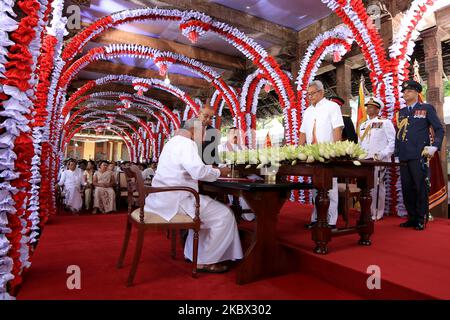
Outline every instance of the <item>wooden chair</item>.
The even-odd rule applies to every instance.
[[[63,191],[63,187],[56,185],[56,206],[57,214],[64,214],[66,213],[65,206],[65,196]]]
[[[137,166],[132,166],[129,168],[125,168],[125,173],[127,177],[128,187],[128,214],[123,245],[117,265],[117,268],[122,268],[128,245],[130,238],[132,226],[136,227],[138,231],[136,247],[129,276],[126,285],[132,286],[142,250],[145,231],[149,230],[158,231],[170,231],[172,236],[171,251],[172,258],[175,259],[176,243],[176,231],[184,229],[193,229],[194,233],[193,244],[192,277],[197,278],[197,265],[198,247],[200,224],[200,198],[198,192],[191,188],[187,187],[162,187],[160,188],[145,186],[142,175]],[[167,221],[157,214],[152,212],[144,212],[145,200],[148,194],[152,193],[169,192],[173,191],[184,191],[189,192],[194,195],[196,203],[195,208],[195,218],[193,219],[189,216],[183,213],[179,213],[169,221]],[[138,193],[138,201],[139,207],[133,211],[132,205],[133,195],[136,189]]]
[[[115,185],[116,201],[116,207],[118,211],[120,207],[120,206],[122,202],[121,199],[128,196],[128,192],[127,179],[125,172],[118,172],[117,176],[116,187]]]

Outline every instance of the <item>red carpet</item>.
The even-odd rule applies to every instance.
[[[198,280],[190,277],[190,265],[183,262],[181,247],[179,247],[177,261],[170,258],[170,244],[164,234],[148,232],[134,287],[126,288],[125,283],[130,266],[133,241],[129,250],[124,269],[116,270],[115,265],[123,238],[125,215],[69,216],[52,217],[45,229],[40,243],[34,255],[32,266],[25,275],[24,282],[17,299],[240,299],[350,299],[373,298],[399,299],[450,298],[450,262],[448,237],[450,228],[448,220],[435,220],[425,232],[399,229],[400,218],[388,218],[376,224],[372,247],[359,247],[356,243],[359,236],[351,235],[333,239],[329,246],[330,252],[327,256],[318,256],[312,253],[313,244],[310,233],[302,228],[309,216],[309,208],[293,204],[286,204],[280,216],[280,240],[286,245],[295,249],[298,265],[298,272],[242,286],[235,285],[235,270],[225,274],[200,274]],[[366,286],[366,267],[374,264],[381,268],[381,290],[368,290]],[[71,265],[78,265],[81,269],[81,290],[70,290],[66,288],[67,268]]]
[[[71,216],[53,217],[45,229],[40,243],[35,253],[32,266],[25,276],[24,283],[17,298],[24,299],[194,299],[358,299],[358,296],[336,287],[305,273],[296,273],[242,286],[235,285],[236,275],[234,271],[224,274],[200,274],[198,279],[191,279],[190,266],[182,260],[181,245],[178,249],[178,260],[170,259],[170,242],[166,239],[164,234],[148,232],[136,278],[134,287],[126,288],[125,283],[130,267],[132,253],[129,249],[124,269],[118,270],[115,266],[123,239],[125,215],[98,215],[96,216]],[[68,290],[66,286],[67,277],[66,270],[69,265],[78,265],[81,269],[81,290]],[[130,248],[134,248],[134,243],[130,242]]]

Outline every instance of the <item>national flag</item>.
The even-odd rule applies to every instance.
[[[365,80],[363,75],[361,75],[360,84],[359,84],[358,105],[357,121],[356,126],[358,136],[359,134],[359,130],[360,126],[363,122],[367,120],[367,116],[365,106],[365,91],[364,84]]]

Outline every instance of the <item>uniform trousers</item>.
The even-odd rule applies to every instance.
[[[406,166],[400,166],[400,171],[403,197],[404,203],[408,213],[408,219],[414,222],[424,222],[426,216],[429,212],[429,202],[428,198],[429,188],[426,180],[428,176],[428,167],[424,164],[424,160],[408,160]]]

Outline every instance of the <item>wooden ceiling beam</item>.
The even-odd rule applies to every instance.
[[[138,34],[115,29],[109,29],[93,40],[93,42],[104,44],[113,44],[117,43],[134,44],[138,44],[165,51],[175,52],[204,63],[207,65],[223,69],[231,70],[236,69],[242,70],[245,69],[245,60],[241,58],[228,55],[218,52],[196,47],[162,39],[154,38]]]

